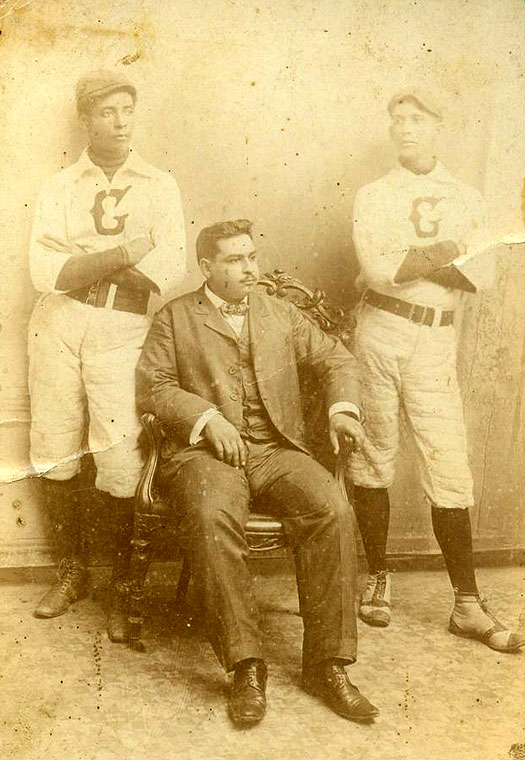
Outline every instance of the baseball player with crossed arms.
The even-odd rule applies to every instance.
[[[61,614],[88,592],[88,556],[83,505],[78,500],[80,460],[84,452],[92,451],[96,467],[96,488],[105,493],[115,537],[108,632],[112,641],[125,641],[125,577],[128,566],[134,492],[143,463],[137,443],[141,425],[135,407],[134,371],[149,325],[147,310],[151,294],[165,292],[178,284],[185,276],[185,234],[180,195],[175,179],[145,162],[130,146],[135,117],[136,88],[122,73],[100,69],[81,78],[76,89],[77,112],[88,137],[88,145],[77,162],[52,177],[40,193],[33,229],[30,252],[30,269],[35,288],[42,294],[35,305],[29,326],[30,386],[32,419],[30,457],[42,485],[43,499],[53,526],[60,563],[58,581],[51,587],[34,611],[38,617],[50,618]]]
[[[481,255],[488,245],[483,198],[475,189],[455,179],[436,159],[436,146],[442,127],[442,109],[431,94],[409,89],[393,97],[387,108],[391,118],[390,135],[398,152],[399,164],[382,178],[362,188],[357,194],[353,215],[355,247],[360,266],[358,285],[364,293],[358,311],[355,352],[360,364],[366,439],[361,449],[351,456],[350,473],[355,485],[355,508],[369,566],[368,582],[360,604],[360,617],[371,626],[387,626],[391,618],[391,578],[385,561],[390,509],[388,490],[394,479],[398,449],[400,415],[403,410],[416,445],[420,475],[427,500],[431,506],[433,530],[442,551],[456,598],[448,629],[458,636],[476,639],[501,652],[515,652],[525,643],[525,634],[510,631],[496,619],[479,596],[474,568],[469,508],[473,503],[473,488],[456,366],[456,347],[453,317],[460,296],[491,285],[495,267],[490,253]]]

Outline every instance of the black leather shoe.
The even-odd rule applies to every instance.
[[[254,724],[262,720],[266,712],[266,696],[265,692],[267,679],[267,668],[265,662],[260,659],[251,658],[240,661],[236,666],[229,701],[229,710],[230,716],[234,723],[246,726]]]
[[[342,664],[333,660],[326,660],[308,669],[303,672],[303,689],[314,696],[321,697],[332,710],[346,719],[361,722],[369,722],[379,715],[379,710],[366,699],[350,681]]]

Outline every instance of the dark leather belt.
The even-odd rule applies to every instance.
[[[365,302],[375,307],[397,315],[415,323],[428,326],[432,326],[434,322],[436,311],[434,308],[417,304],[413,304],[369,289],[365,293],[363,299]],[[442,311],[439,326],[447,326],[453,323],[454,311]]]
[[[146,315],[149,298],[149,291],[143,290],[133,290],[124,288],[120,285],[116,287],[115,295],[111,309],[137,314]],[[104,281],[98,281],[90,285],[67,292],[66,295],[80,302],[99,308],[106,308],[110,291],[110,287],[111,283]]]

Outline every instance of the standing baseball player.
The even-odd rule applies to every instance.
[[[86,536],[82,526],[82,509],[76,502],[81,456],[92,451],[97,471],[95,487],[106,494],[116,541],[110,595],[109,638],[119,642],[126,638],[123,610],[124,578],[128,566],[134,490],[143,464],[137,442],[141,426],[135,408],[134,370],[149,326],[147,310],[151,293],[161,293],[176,286],[185,275],[185,236],[180,194],[174,178],[145,162],[130,145],[135,118],[137,94],[134,85],[121,73],[100,69],[81,78],[76,89],[77,112],[88,137],[88,146],[76,163],[53,176],[40,193],[31,241],[30,264],[33,285],[42,294],[35,305],[29,328],[29,378],[32,416],[30,457],[42,485],[43,497],[54,531],[60,564],[57,582],[49,589],[34,613],[45,619],[63,614],[73,602],[87,595],[88,583]]]
[[[354,242],[361,270],[357,282],[363,292],[356,333],[356,352],[361,368],[362,401],[367,437],[362,449],[351,457],[350,472],[355,485],[355,509],[369,565],[368,583],[360,603],[360,617],[370,625],[387,626],[390,621],[390,576],[387,571],[386,552],[390,508],[387,488],[393,483],[398,450],[400,413],[404,413],[417,448],[419,469],[426,497],[431,506],[433,528],[456,596],[448,630],[457,635],[476,639],[501,652],[516,652],[525,642],[525,635],[511,632],[498,622],[480,598],[475,577],[469,509],[473,503],[473,483],[467,456],[467,444],[456,367],[456,347],[453,319],[460,295],[491,285],[494,266],[489,254],[481,255],[488,243],[485,222],[485,206],[482,196],[471,187],[455,179],[436,159],[436,146],[442,127],[442,110],[430,94],[408,89],[393,98],[388,105],[391,121],[390,132],[400,163],[384,177],[362,188],[357,194],[354,210]]]

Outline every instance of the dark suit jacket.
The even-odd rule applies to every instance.
[[[201,289],[170,301],[156,314],[144,345],[137,369],[137,402],[140,410],[156,413],[167,432],[162,453],[163,458],[190,456],[189,437],[193,427],[202,413],[212,406],[240,430],[243,410],[239,347],[234,333]],[[338,401],[347,401],[358,404],[358,379],[355,359],[338,340],[323,333],[293,305],[277,298],[254,292],[249,295],[249,332],[254,368],[260,396],[271,421],[280,434],[293,447],[310,454],[305,438],[299,378],[299,370],[306,367],[314,372],[324,390],[326,406]]]

